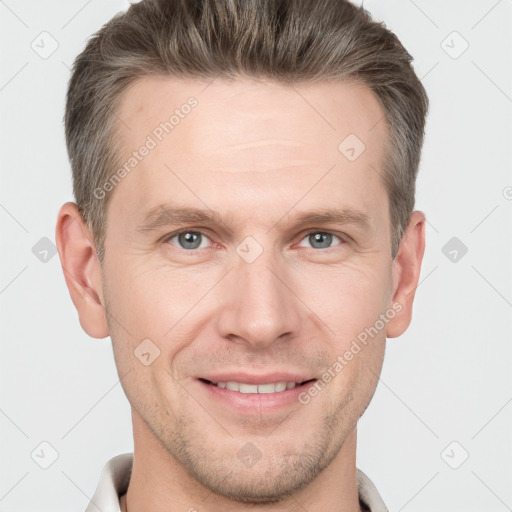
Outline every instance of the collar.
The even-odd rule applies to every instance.
[[[103,468],[97,488],[85,512],[120,512],[119,498],[127,491],[132,469],[133,459],[133,453],[125,453],[114,457],[107,462]],[[357,468],[357,481],[359,497],[360,502],[367,507],[370,512],[389,512],[375,486],[368,476],[361,470]]]

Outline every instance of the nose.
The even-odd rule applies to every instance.
[[[292,337],[299,331],[301,319],[300,310],[300,300],[295,296],[291,283],[290,272],[284,261],[277,261],[269,251],[264,251],[255,261],[249,263],[236,256],[234,266],[220,291],[223,295],[220,301],[219,319],[218,328],[222,337],[260,349],[267,347],[279,339]]]

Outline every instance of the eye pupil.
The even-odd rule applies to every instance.
[[[200,233],[190,232],[186,232],[179,234],[178,239],[183,248],[189,249],[193,249],[197,248],[200,244]]]
[[[310,235],[310,242],[313,247],[318,248],[327,248],[331,245],[332,241],[332,235],[329,233],[325,233],[319,232]],[[320,245],[314,245],[318,243]]]

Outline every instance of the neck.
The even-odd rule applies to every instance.
[[[121,512],[143,512],[147,510],[154,512],[196,512],[200,510],[206,512],[288,512],[299,509],[311,512],[322,512],[326,510],[344,512],[361,512],[358,496],[356,473],[356,428],[349,432],[342,447],[329,466],[322,471],[310,484],[277,503],[263,504],[243,503],[216,494],[202,485],[189,474],[184,469],[174,457],[167,452],[137,413],[132,411],[134,438],[134,458],[131,476],[127,493],[120,498]]]

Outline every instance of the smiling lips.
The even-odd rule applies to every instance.
[[[237,373],[225,373],[200,377],[195,380],[211,400],[223,407],[231,411],[233,420],[238,421],[241,415],[250,418],[257,418],[261,421],[262,414],[268,415],[269,419],[274,415],[282,416],[284,408],[297,407],[300,403],[298,399],[304,388],[318,379],[310,377],[304,372],[291,373],[287,372],[279,372],[257,376],[239,372]]]
[[[299,387],[316,379],[308,379],[300,376],[288,374],[276,374],[264,376],[236,375],[220,375],[216,377],[200,378],[201,381],[214,386],[245,394],[263,394],[278,393]]]

